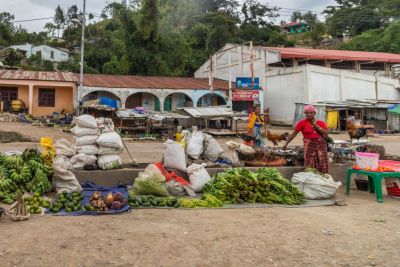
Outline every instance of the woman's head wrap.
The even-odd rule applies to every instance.
[[[317,111],[315,107],[311,105],[308,105],[304,107],[304,113],[308,112],[312,112],[316,113]]]

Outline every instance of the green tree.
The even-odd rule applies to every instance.
[[[12,22],[14,20],[14,16],[7,12],[1,12],[0,15],[0,45],[5,45],[3,46],[9,45],[12,40],[13,33],[14,29]]]
[[[58,5],[55,11],[55,14],[53,19],[55,27],[57,30],[57,37],[61,37],[59,35],[60,30],[63,29],[66,21],[63,9]]]

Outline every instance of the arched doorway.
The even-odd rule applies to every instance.
[[[177,108],[188,107],[193,107],[193,101],[190,97],[183,93],[172,93],[165,98],[164,103],[164,111],[173,111],[177,109]]]
[[[91,101],[95,101],[97,100],[99,104],[108,105],[114,108],[116,108],[120,107],[120,105],[121,101],[119,97],[112,93],[107,91],[103,91],[99,90],[100,91],[94,91],[86,95],[82,98],[82,103],[84,106],[85,102]]]
[[[125,106],[125,108],[129,109],[133,109],[137,107],[142,107],[146,110],[151,111],[160,111],[160,102],[158,98],[158,97],[153,94],[144,92],[139,92],[141,93],[136,93],[129,96],[126,101]]]
[[[226,105],[227,103],[225,99],[221,95],[217,94],[209,94],[209,93],[204,95],[198,100],[197,105],[198,107],[217,106]]]

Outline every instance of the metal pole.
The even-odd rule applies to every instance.
[[[231,53],[232,52],[228,51],[229,67],[229,102],[231,109],[233,108],[232,95],[232,75],[231,58]]]
[[[253,47],[253,43],[251,40],[250,45],[250,55],[251,71],[252,87],[253,90],[254,88],[254,62]]]
[[[82,28],[81,39],[81,52],[80,71],[80,81],[79,88],[77,96],[78,96],[78,106],[79,104],[79,99],[81,90],[82,92],[83,82],[83,77],[84,51],[85,30],[85,26],[86,18],[85,19],[86,13],[86,0],[83,0],[83,14],[81,24]]]

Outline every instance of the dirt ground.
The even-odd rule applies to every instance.
[[[353,190],[350,196],[343,196],[343,187],[336,198],[345,200],[347,206],[332,206],[308,208],[286,208],[280,207],[255,209],[167,210],[133,210],[129,213],[116,216],[83,216],[79,217],[33,216],[28,222],[12,223],[4,214],[0,219],[0,258],[1,266],[177,266],[384,266],[400,266],[398,247],[400,240],[400,215],[399,208],[400,200],[386,197],[383,204],[378,204],[372,194]],[[128,143],[130,150],[140,162],[152,162],[161,158],[162,143]],[[64,137],[70,140],[71,136],[58,130],[25,126],[18,124],[0,123],[0,130],[18,131],[34,137],[47,136],[57,138]],[[378,137],[370,139],[374,143],[384,144],[389,153],[400,154],[398,137]],[[0,144],[0,151],[24,148],[35,143]]]

